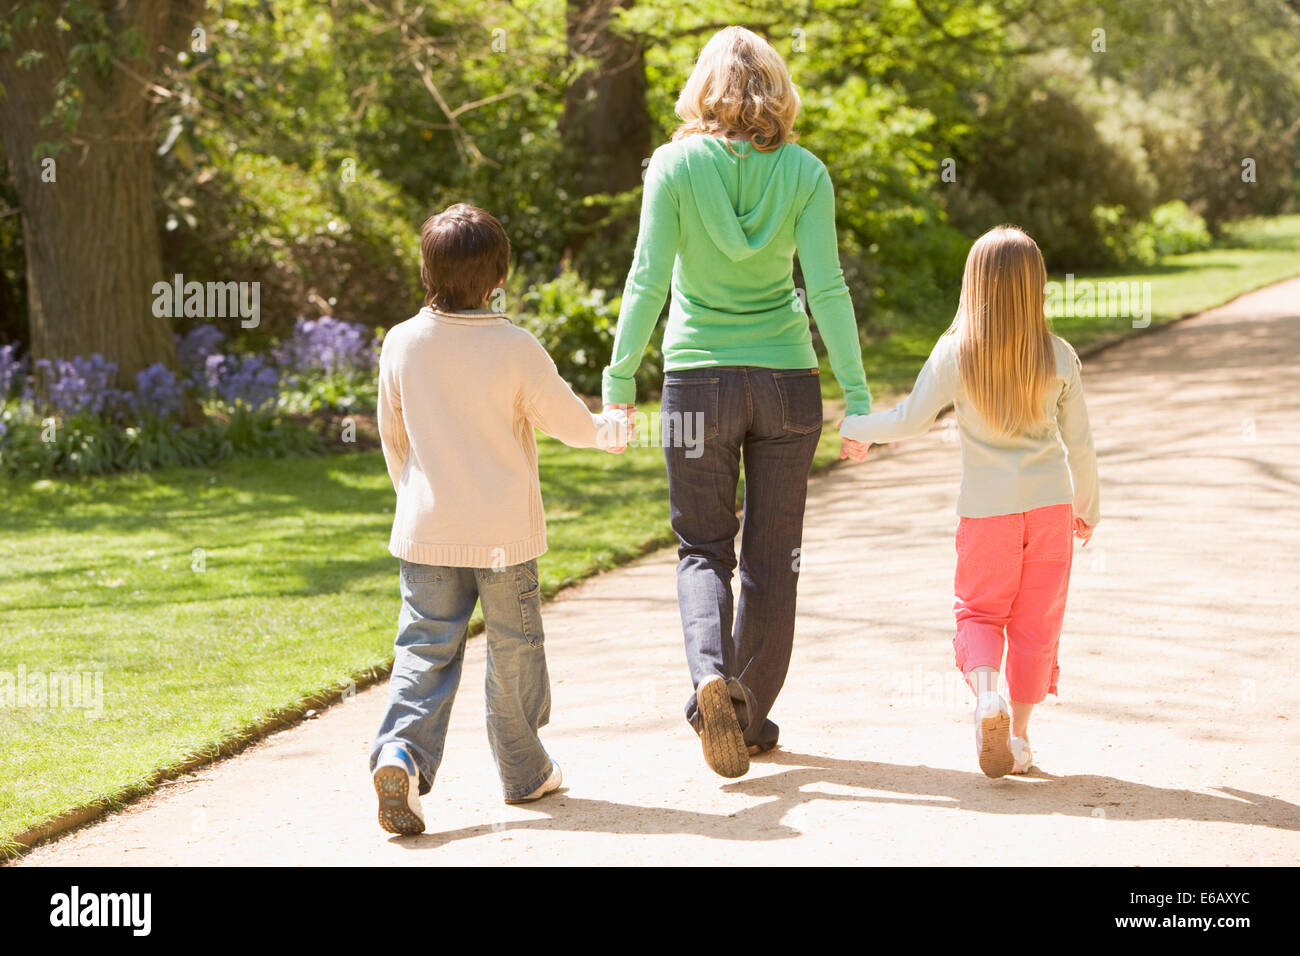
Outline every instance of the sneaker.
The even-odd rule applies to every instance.
[[[1008,706],[999,693],[990,691],[980,694],[974,714],[976,749],[981,770],[990,778],[1002,777],[1009,773],[1014,765],[1014,758],[1009,748],[1010,716]]]
[[[1030,770],[1033,764],[1033,758],[1028,739],[1014,736],[1009,739],[1009,749],[1014,759],[1014,764],[1010,774],[1025,774]]]
[[[559,789],[562,784],[562,774],[560,766],[553,761],[550,775],[542,785],[532,792],[519,798],[507,799],[505,803],[514,804],[530,802],[541,798]]]
[[[382,747],[373,775],[373,782],[379,801],[379,823],[385,831],[402,835],[412,835],[424,832],[425,822],[419,799],[419,776],[415,761],[401,744],[389,743]]]
[[[697,705],[701,723],[700,736],[705,763],[716,773],[724,777],[733,778],[743,776],[749,769],[749,755],[726,681],[721,676],[713,675],[704,679],[696,689]]]

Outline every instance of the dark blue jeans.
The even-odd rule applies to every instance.
[[[662,415],[672,526],[679,541],[678,596],[692,685],[715,673],[727,680],[747,745],[775,744],[779,728],[767,717],[784,682],[792,650],[801,541],[809,471],[822,428],[822,402],[817,369],[776,370],[753,367],[714,367],[665,373]],[[741,523],[734,510],[742,460],[746,477],[740,558],[740,594],[733,607],[732,577],[737,565],[734,542]],[[694,693],[686,705],[687,720],[698,730],[700,725]]]

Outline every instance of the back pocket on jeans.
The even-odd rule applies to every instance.
[[[772,374],[782,405],[783,426],[785,430],[799,434],[809,434],[823,427],[823,411],[819,376],[814,368],[792,371],[777,371]]]
[[[681,373],[668,373],[664,379],[661,408],[661,439],[667,447],[689,447],[696,442],[717,437],[719,433],[719,399],[720,377],[693,376]]]

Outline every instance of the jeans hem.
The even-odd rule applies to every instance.
[[[534,782],[527,786],[514,791],[503,787],[504,798],[508,802],[517,801],[535,792],[549,779],[554,770],[555,765],[553,760],[550,760],[547,767],[543,772]]]

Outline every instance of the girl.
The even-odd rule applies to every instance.
[[[977,697],[975,713],[976,748],[981,769],[990,777],[1027,772],[1032,764],[1027,725],[1034,705],[1057,690],[1057,653],[1072,557],[1071,533],[1087,543],[1099,519],[1097,463],[1081,384],[1079,359],[1069,344],[1049,331],[1044,314],[1045,265],[1036,243],[1017,227],[999,226],[976,240],[966,262],[957,317],[933,350],[908,398],[890,412],[845,417],[840,436],[853,441],[840,455],[862,461],[870,444],[895,441],[925,431],[945,407],[954,403],[961,440],[962,462],[955,584],[956,662]],[[1005,637],[1010,710],[997,690]]]

